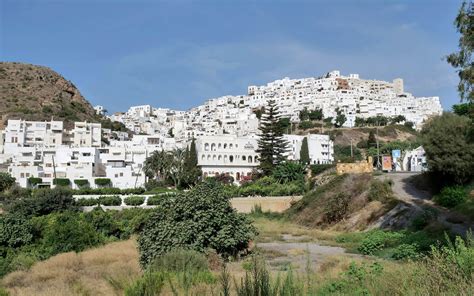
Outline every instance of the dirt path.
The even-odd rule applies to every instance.
[[[392,189],[396,197],[400,200],[411,205],[417,209],[422,211],[426,208],[430,208],[435,209],[438,213],[437,221],[448,228],[454,233],[458,235],[465,236],[467,231],[470,229],[474,229],[474,223],[466,217],[464,217],[445,208],[435,205],[431,199],[432,198],[431,193],[418,189],[412,181],[411,178],[421,173],[387,173],[376,177],[377,179],[382,180],[390,179],[393,182]]]
[[[310,240],[310,238],[306,236],[300,236],[284,235],[282,241],[278,241],[257,243],[257,247],[262,249],[270,270],[277,272],[287,270],[291,267],[292,270],[303,272],[309,267],[313,270],[318,269],[323,262],[329,257],[334,256],[361,257],[359,255],[346,253],[344,248],[332,246],[326,246]]]

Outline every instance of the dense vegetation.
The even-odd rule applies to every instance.
[[[81,251],[87,248],[115,240],[126,238],[140,230],[149,212],[143,209],[137,209],[118,211],[104,211],[99,208],[87,213],[82,213],[71,195],[71,191],[60,188],[55,189],[43,189],[35,191],[32,195],[27,195],[10,200],[5,206],[6,212],[0,216],[0,251],[1,255],[0,264],[0,276],[15,270],[27,269],[38,260],[42,260],[59,253],[73,251]]]
[[[237,214],[230,204],[229,198],[225,195],[221,185],[215,182],[209,181],[197,185],[188,192],[182,193],[174,197],[158,200],[157,204],[138,239],[140,254],[140,261],[143,266],[148,266],[160,255],[177,248],[193,249],[202,252],[213,248],[218,254],[235,255],[246,248],[250,239],[255,235],[256,231],[243,214]]]

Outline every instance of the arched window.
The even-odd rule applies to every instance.
[[[258,156],[254,156],[254,161],[257,162],[258,160]]]
[[[246,161],[246,156],[244,156],[246,155],[242,156],[242,160],[245,161]]]
[[[234,156],[230,155],[232,156],[229,156],[229,160],[232,164],[234,160]]]
[[[205,151],[209,151],[209,143],[205,143],[204,145],[204,149]]]
[[[216,145],[217,144],[213,143],[211,145],[211,151],[216,151]]]
[[[240,179],[240,174],[238,171],[236,174],[236,180],[239,181]]]
[[[229,145],[230,150],[231,149],[233,148],[233,144],[231,142]]]
[[[224,162],[226,163],[227,162],[227,158],[228,158],[226,154],[224,157]]]
[[[204,160],[205,159],[205,155],[203,154],[202,156],[202,160]]]
[[[213,161],[215,161],[217,157],[215,156],[217,155],[213,155]]]
[[[226,149],[227,147],[227,143],[224,143],[223,148]]]
[[[211,155],[207,155],[207,160],[210,160],[211,159]]]
[[[218,157],[218,161],[221,161],[222,160],[222,156],[220,154]]]
[[[252,163],[252,156],[249,156],[248,158],[248,162],[251,163]]]
[[[222,146],[220,142],[218,145],[218,149],[221,149]]]

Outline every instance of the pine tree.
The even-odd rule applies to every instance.
[[[377,142],[375,135],[375,133],[371,130],[369,133],[367,144],[367,146],[368,148],[375,147]]]
[[[272,171],[275,165],[279,164],[285,160],[285,153],[287,150],[288,143],[283,136],[283,130],[279,122],[279,113],[275,101],[270,100],[262,116],[259,129],[260,131],[260,138],[258,141],[258,147],[257,151],[260,155],[260,168],[265,175],[269,175]]]
[[[304,164],[310,164],[309,149],[307,137],[304,137],[303,139],[301,148],[300,153],[300,162]]]

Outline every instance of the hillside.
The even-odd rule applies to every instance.
[[[98,119],[92,106],[81,94],[74,84],[66,79],[56,72],[46,67],[20,63],[6,62],[0,62],[0,128],[4,128],[7,119],[45,120],[51,120],[52,117],[56,120],[65,120],[67,125],[74,121],[97,121]]]

